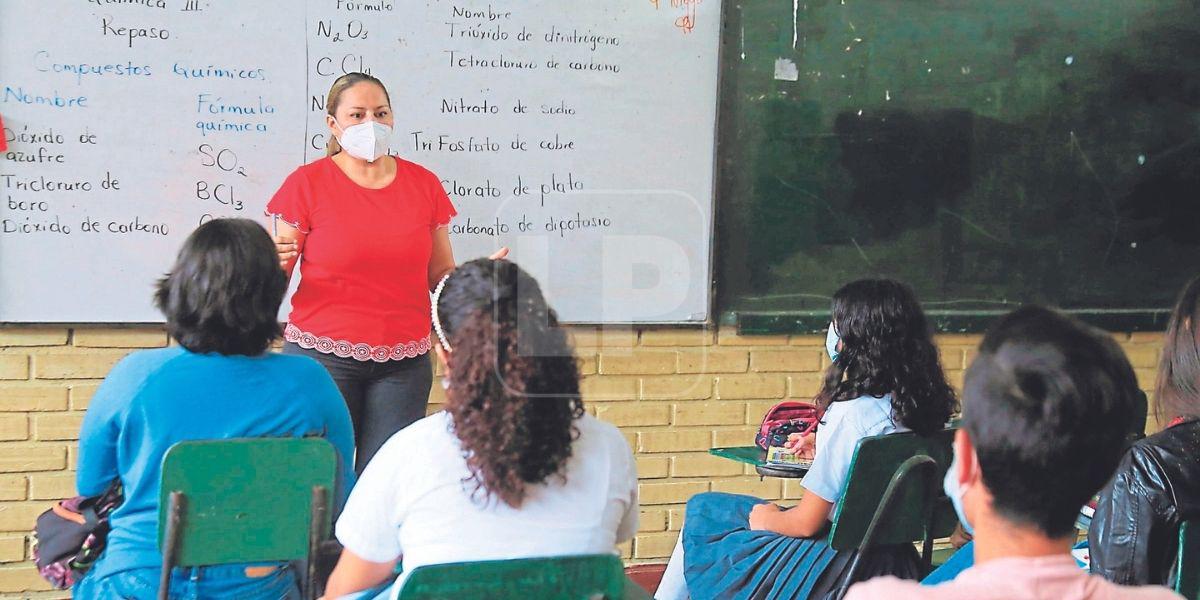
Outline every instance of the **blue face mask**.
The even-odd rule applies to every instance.
[[[825,343],[827,352],[832,362],[836,362],[838,357],[840,354],[837,349],[840,338],[837,333],[832,322],[830,322]]]
[[[959,520],[962,525],[965,532],[970,535],[974,535],[973,529],[966,516],[963,506],[963,490],[959,487],[957,458],[955,458],[946,473],[944,480],[944,492],[951,501]]]

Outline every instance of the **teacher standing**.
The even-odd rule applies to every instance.
[[[429,357],[431,320],[429,292],[455,265],[447,227],[456,211],[436,175],[421,166],[387,154],[394,121],[388,93],[380,80],[368,74],[350,73],[335,80],[326,102],[329,137],[326,157],[302,166],[289,175],[267,206],[282,267],[289,275],[299,262],[302,276],[284,333],[284,353],[310,356],[326,367],[347,403],[355,433],[355,470],[359,473],[390,435],[425,416],[433,374]]]

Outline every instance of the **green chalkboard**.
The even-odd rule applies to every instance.
[[[1022,303],[1036,302],[1075,310],[1094,321],[1124,330],[1160,328],[1176,293],[1200,268],[1200,1],[1187,0],[745,0],[726,3],[719,136],[717,295],[724,317],[748,332],[817,330],[824,326],[830,296],[842,283],[865,276],[891,276],[911,284],[942,330],[979,330],[992,318]]]

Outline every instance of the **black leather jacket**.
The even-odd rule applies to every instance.
[[[1136,442],[1124,456],[1113,479],[1102,491],[1088,535],[1091,571],[1119,584],[1153,584],[1173,586],[1176,578],[1175,567],[1180,522],[1200,517],[1200,421],[1192,421],[1175,426]]]

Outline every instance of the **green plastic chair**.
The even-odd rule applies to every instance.
[[[460,600],[468,598],[486,598],[490,600],[526,600],[532,598],[558,600],[601,600],[648,599],[647,593],[625,577],[622,561],[613,554],[603,554],[443,564],[419,567],[413,570],[401,588],[399,600]]]
[[[1180,528],[1178,553],[1176,567],[1177,578],[1174,588],[1175,592],[1190,600],[1200,600],[1200,530],[1191,522],[1185,521]]]
[[[842,598],[857,576],[860,557],[869,549],[878,546],[922,542],[922,566],[926,574],[931,570],[934,540],[951,535],[957,520],[953,508],[941,489],[941,481],[951,462],[954,429],[946,429],[927,437],[906,433],[868,437],[860,440],[853,457],[846,490],[835,514],[829,538],[833,550],[859,550],[839,585],[835,598]]]
[[[301,560],[316,555],[316,548],[330,534],[330,495],[335,485],[337,465],[336,451],[328,441],[320,438],[264,438],[181,442],[171,446],[162,461],[158,541],[164,557],[158,598],[167,599],[171,568],[235,563]],[[305,598],[315,598],[315,560],[309,560],[303,584]]]

